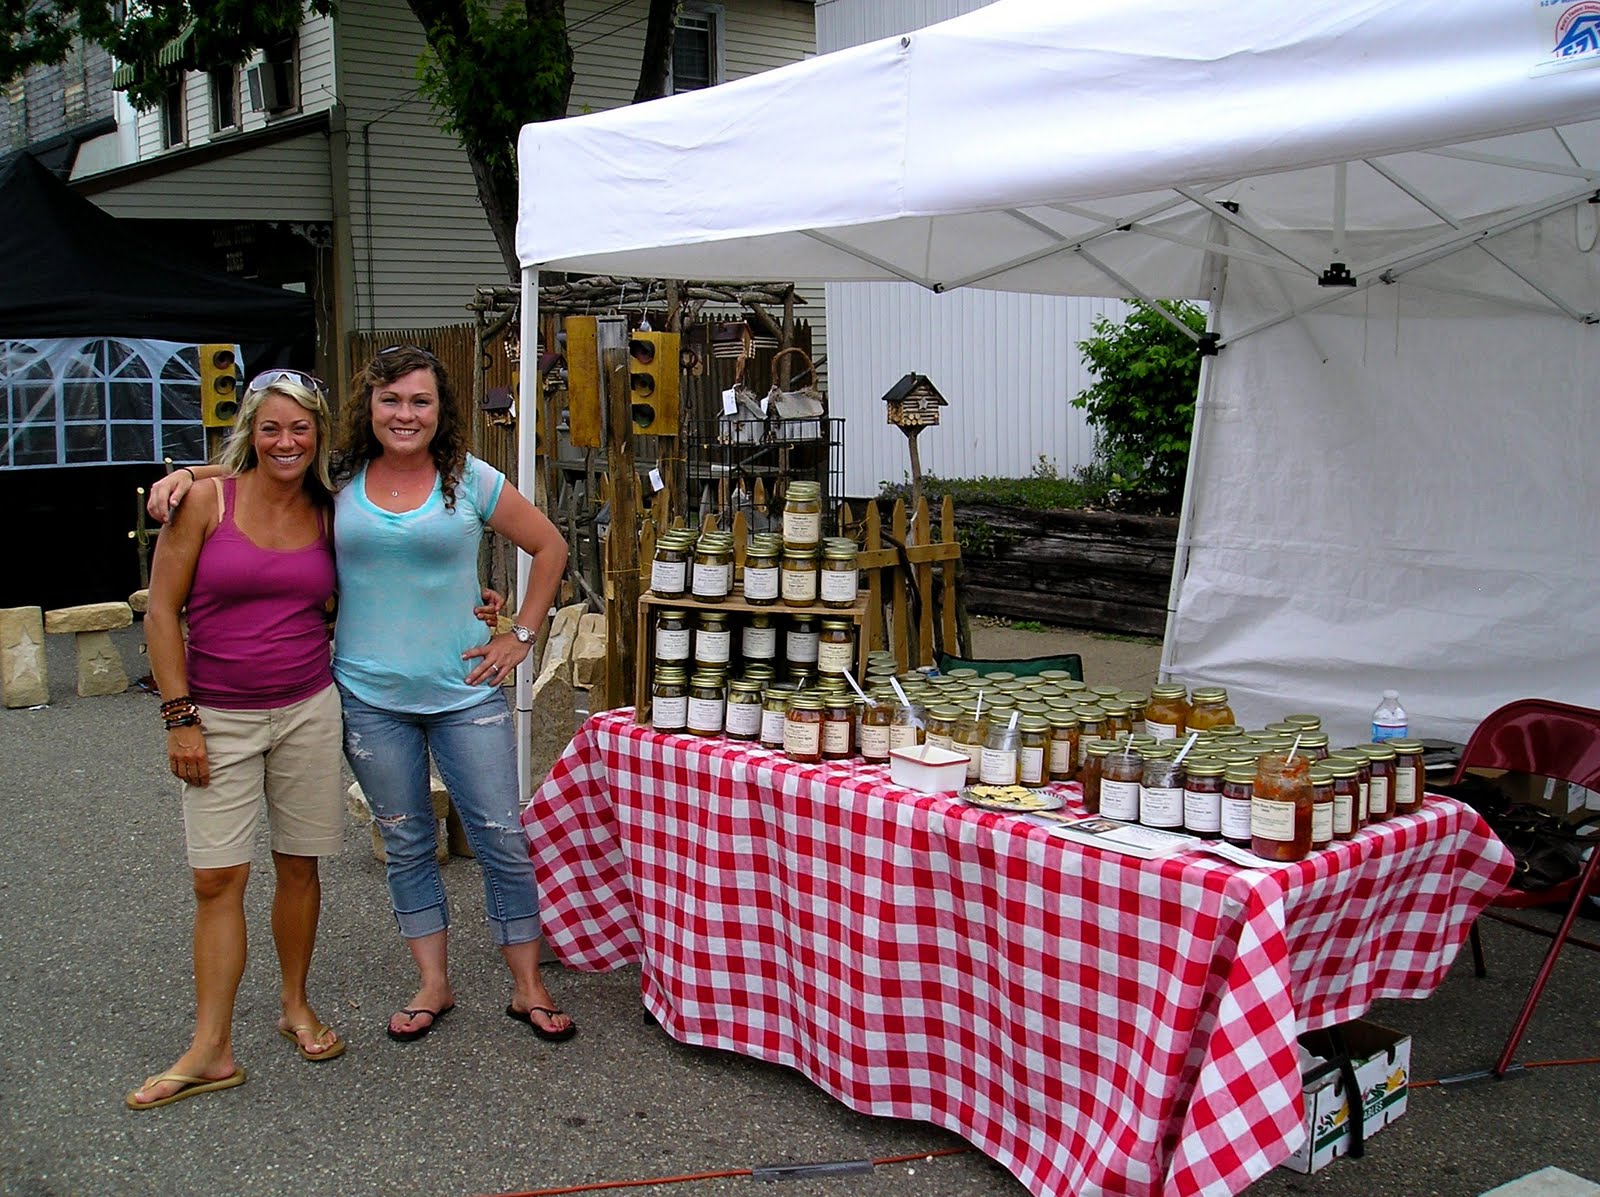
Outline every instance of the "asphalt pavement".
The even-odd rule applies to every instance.
[[[456,920],[452,951],[458,1008],[435,1033],[410,1045],[383,1036],[388,1013],[411,994],[413,976],[364,827],[351,822],[344,853],[324,865],[324,912],[310,989],[319,1013],[350,1042],[339,1060],[306,1064],[276,1032],[276,972],[268,925],[269,877],[252,878],[247,899],[252,951],[235,1013],[236,1051],[249,1082],[152,1111],[126,1111],[123,1093],[176,1059],[191,1032],[190,897],[175,783],[166,771],[155,696],[136,688],[105,699],[77,697],[70,636],[48,637],[52,703],[43,709],[0,711],[0,766],[8,823],[0,848],[0,1192],[38,1197],[111,1194],[392,1195],[514,1194],[584,1185],[690,1197],[752,1193],[750,1169],[782,1164],[898,1160],[838,1175],[776,1182],[778,1194],[1021,1197],[1021,1185],[954,1134],[926,1124],[854,1114],[787,1068],[675,1043],[641,1011],[638,969],[591,975],[547,965],[547,983],[583,1029],[570,1044],[544,1045],[503,1015],[508,980],[482,924],[479,873],[472,860],[453,859],[443,871]],[[1591,1063],[1534,1068],[1503,1082],[1415,1088],[1406,1114],[1370,1141],[1365,1159],[1338,1161],[1311,1177],[1278,1170],[1249,1188],[1250,1195],[1475,1195],[1549,1164],[1600,1181],[1600,955],[1571,949],[1563,956],[1520,1054],[1527,1061],[1590,1059]],[[1380,1001],[1369,1017],[1413,1036],[1413,1079],[1423,1081],[1484,1066],[1494,1057],[1544,946],[1532,936],[1487,925],[1491,977],[1475,980],[1465,951],[1438,993],[1425,1001]],[[132,678],[144,673],[137,626],[116,635]]]

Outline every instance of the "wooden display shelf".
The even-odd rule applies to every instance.
[[[858,681],[865,676],[869,646],[866,634],[869,594],[862,589],[853,605],[845,608],[824,606],[818,602],[801,608],[782,603],[756,604],[746,600],[740,590],[719,604],[691,598],[664,598],[645,591],[639,598],[635,660],[635,719],[638,724],[648,724],[650,720],[654,667],[654,639],[657,615],[663,609],[698,611],[720,611],[735,615],[763,614],[781,618],[801,616],[851,620],[856,638],[856,677]],[[731,656],[737,658],[738,628],[734,626],[735,638]],[[779,660],[782,656],[782,644],[780,639]]]

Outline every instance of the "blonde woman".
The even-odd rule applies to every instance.
[[[170,770],[180,780],[187,850],[197,902],[193,934],[196,1021],[191,1044],[168,1071],[152,1076],[124,1098],[128,1109],[146,1110],[244,1083],[246,1071],[235,1061],[231,1035],[234,1004],[246,957],[245,895],[259,810],[265,802],[276,881],[271,922],[281,973],[280,1032],[306,1061],[329,1061],[344,1053],[345,1043],[312,1009],[305,991],[320,909],[319,857],[336,854],[343,841],[340,702],[331,671],[328,617],[335,592],[330,461],[332,428],[325,388],[313,375],[277,368],[251,380],[220,460],[223,476],[207,479],[175,510],[157,543],[144,628],[154,677],[160,691]]]

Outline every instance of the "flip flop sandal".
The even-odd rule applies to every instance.
[[[168,1105],[195,1095],[231,1088],[243,1084],[246,1079],[245,1070],[241,1067],[227,1077],[214,1079],[170,1072],[150,1077],[142,1085],[125,1096],[125,1105],[132,1110],[146,1110]],[[167,1096],[145,1102],[135,1101],[136,1095],[141,1091],[162,1082],[179,1082],[182,1087]]]
[[[390,1039],[400,1042],[413,1042],[429,1034],[444,1016],[454,1009],[454,1002],[438,1009],[420,1008],[410,1008],[402,1009],[397,1013],[413,1018],[419,1015],[430,1015],[430,1022],[424,1026],[410,1031],[396,1031],[391,1025],[385,1029]]]
[[[508,1005],[505,1010],[506,1016],[528,1026],[536,1036],[547,1042],[558,1043],[570,1040],[577,1034],[578,1028],[576,1022],[571,1022],[564,1028],[557,1030],[550,1030],[543,1027],[531,1017],[534,1012],[541,1013],[552,1019],[565,1014],[562,1010],[539,1006],[535,1006],[526,1011],[519,1011],[512,1005]]]
[[[295,1043],[298,1053],[302,1059],[313,1062],[320,1062],[333,1059],[343,1054],[346,1048],[345,1042],[334,1032],[334,1041],[323,1050],[316,1052],[310,1051],[299,1039],[301,1033],[308,1032],[314,1040],[320,1041],[325,1034],[333,1030],[324,1024],[301,1023],[288,1028],[278,1027],[280,1036]]]

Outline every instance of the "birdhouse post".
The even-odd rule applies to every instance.
[[[912,511],[918,510],[922,496],[922,473],[917,438],[924,428],[938,425],[940,421],[939,408],[949,404],[926,376],[909,372],[882,397],[887,406],[887,423],[901,428],[908,440],[912,483]]]

